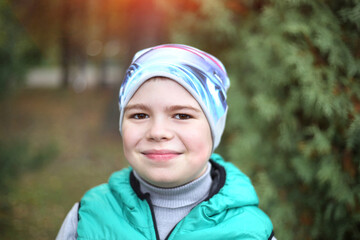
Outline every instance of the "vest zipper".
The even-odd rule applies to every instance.
[[[160,240],[159,234],[158,231],[156,219],[154,211],[152,202],[150,198],[150,194],[149,193],[145,193],[145,198],[150,208],[152,219],[154,226],[155,233],[156,235],[156,239],[159,240]]]
[[[150,208],[151,213],[155,231],[156,235],[156,239],[159,240],[160,240],[159,234],[158,231],[156,219],[154,211],[152,202],[150,198],[150,194],[148,193],[146,193],[145,196],[145,198]],[[172,228],[172,229],[168,234],[165,239],[165,240],[169,240],[168,239],[173,231],[180,222],[181,220]]]
[[[172,229],[168,234],[165,239],[166,240],[168,240],[171,234],[176,227],[180,222],[180,220]]]

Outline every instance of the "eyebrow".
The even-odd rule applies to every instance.
[[[167,109],[165,110],[170,111],[188,110],[191,110],[197,112],[201,112],[201,110],[197,108],[190,105],[173,105],[165,108]],[[150,109],[150,107],[144,104],[129,104],[131,105],[127,105],[124,109],[124,112],[131,110],[136,109],[147,111],[151,110]]]
[[[124,112],[134,109],[136,109],[148,111],[149,109],[149,107],[143,104],[129,104],[124,108]]]
[[[186,110],[191,110],[197,112],[201,112],[201,110],[192,106],[188,105],[175,105],[165,108],[170,111]]]

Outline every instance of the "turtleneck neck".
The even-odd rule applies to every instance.
[[[205,173],[200,177],[191,182],[179,187],[171,188],[159,188],[148,183],[144,180],[134,171],[134,175],[140,184],[140,189],[142,193],[149,193],[153,206],[158,228],[160,239],[165,239],[168,234],[175,225],[191,211],[191,209],[208,197],[210,189],[212,185],[211,170],[211,165],[209,162]]]

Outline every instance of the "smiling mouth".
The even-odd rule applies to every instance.
[[[148,150],[150,151],[145,151],[141,153],[146,156],[148,158],[152,160],[159,161],[165,161],[170,160],[174,158],[175,158],[180,155],[180,153],[175,151],[167,150]]]

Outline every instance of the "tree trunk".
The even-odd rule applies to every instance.
[[[61,72],[61,85],[66,88],[69,86],[70,82],[70,67],[71,49],[71,45],[69,35],[70,31],[69,28],[69,24],[71,15],[70,8],[68,1],[64,0],[65,1],[62,1],[61,9],[60,36],[60,48],[61,54],[60,52]]]

